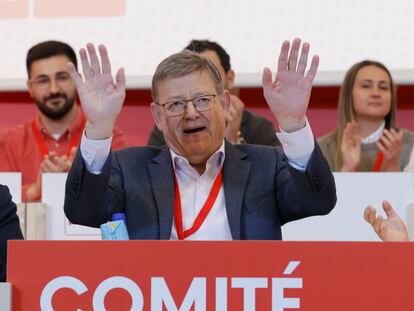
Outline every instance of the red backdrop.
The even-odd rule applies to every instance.
[[[153,126],[153,120],[149,108],[149,104],[151,101],[151,95],[149,90],[128,90],[125,104],[118,121],[118,124],[125,133],[130,145],[145,145],[150,131]],[[339,90],[339,86],[333,86],[329,87],[314,87],[309,108],[308,116],[316,138],[332,130],[336,127],[337,119],[337,105]],[[27,92],[0,92],[0,129],[7,127],[14,126],[31,118],[36,111],[36,108]],[[398,103],[397,126],[414,130],[414,85],[404,85],[398,87]],[[276,122],[263,97],[261,88],[241,88],[239,94],[240,98],[245,102],[246,107],[258,114],[265,116],[276,124]]]

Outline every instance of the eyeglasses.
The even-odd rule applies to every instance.
[[[194,107],[198,112],[202,112],[210,110],[214,106],[216,94],[210,94],[208,95],[204,95],[198,96],[194,98],[185,100],[177,100],[157,105],[163,106],[168,116],[180,116],[186,113],[188,102],[192,102]]]
[[[45,75],[41,75],[33,79],[29,80],[29,82],[33,84],[38,90],[45,90],[49,88],[50,88],[51,83],[52,79],[54,79],[56,83],[58,86],[64,88],[72,84],[73,82],[68,72],[60,72],[56,73],[54,78],[50,78],[52,77]]]

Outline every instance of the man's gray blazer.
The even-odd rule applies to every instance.
[[[233,145],[225,141],[225,159],[223,169],[223,182],[227,217],[233,239],[276,240],[281,239],[281,226],[290,221],[310,216],[327,214],[332,210],[336,202],[336,193],[333,175],[316,142],[307,170],[303,173],[289,166],[286,158],[279,148],[253,145]],[[172,162],[169,148],[159,147],[134,147],[112,153],[107,161],[101,174],[97,175],[88,172],[78,151],[67,179],[64,209],[67,217],[72,223],[96,227],[110,220],[114,212],[125,212],[130,239],[169,239],[173,225],[174,183]]]

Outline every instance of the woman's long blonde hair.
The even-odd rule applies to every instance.
[[[340,89],[338,108],[338,125],[334,135],[336,142],[336,161],[334,170],[340,170],[342,166],[341,145],[343,132],[348,122],[350,122],[355,119],[353,95],[353,89],[358,71],[367,66],[375,66],[385,71],[390,79],[391,99],[391,107],[389,112],[385,117],[385,128],[389,129],[395,127],[395,118],[397,106],[396,93],[396,87],[390,72],[382,63],[370,60],[364,60],[353,65],[347,72]]]

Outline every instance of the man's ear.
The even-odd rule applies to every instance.
[[[27,79],[26,83],[28,91],[32,99],[34,97],[33,92],[33,88],[32,83],[28,80]]]
[[[226,82],[227,88],[230,92],[233,89],[234,85],[235,76],[235,72],[231,69],[226,73]]]
[[[231,103],[231,96],[228,90],[224,90],[222,94],[220,96],[220,101],[224,111],[227,113],[229,111]]]
[[[160,131],[162,131],[161,124],[161,106],[158,105],[153,102],[152,102],[150,106],[151,108],[151,112],[154,119],[155,124]]]

